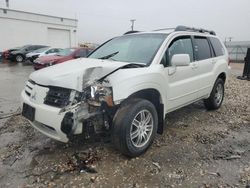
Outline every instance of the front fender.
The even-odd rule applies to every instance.
[[[149,89],[154,89],[156,90],[160,93],[161,101],[164,105],[165,104],[166,94],[164,89],[167,85],[164,73],[163,72],[163,68],[160,66],[154,66],[153,68],[151,67],[142,68],[128,69],[124,69],[120,70],[113,74],[109,76],[109,80],[112,86],[113,90],[113,99],[115,103],[116,104],[132,95],[132,94],[142,90]]]

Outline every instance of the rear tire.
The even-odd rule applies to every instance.
[[[158,118],[156,110],[154,105],[150,102],[146,100],[142,99],[131,99],[123,104],[117,111],[114,117],[113,121],[112,136],[112,140],[116,148],[122,153],[130,157],[135,157],[140,155],[144,153],[149,147],[152,143],[156,134],[158,123]]]
[[[212,91],[208,99],[205,99],[204,102],[205,107],[209,110],[215,110],[219,108],[220,108],[221,105],[223,101],[224,97],[224,81],[220,78],[218,78],[215,83],[213,87]]]

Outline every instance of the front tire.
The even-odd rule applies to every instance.
[[[215,110],[219,108],[220,108],[221,105],[223,101],[224,97],[224,81],[220,78],[218,78],[215,83],[213,87],[212,91],[208,99],[205,99],[204,102],[205,107],[209,110]]]
[[[19,62],[23,62],[24,59],[22,55],[21,54],[17,54],[19,55],[16,55],[15,59],[17,63],[18,62],[19,64]]]
[[[150,102],[146,100],[142,99],[131,99],[131,100],[122,105],[118,110],[115,115],[113,122],[112,135],[112,139],[115,146],[121,153],[130,157],[135,157],[140,155],[144,153],[149,147],[152,143],[156,134],[157,129],[158,125],[158,118],[156,110],[154,105]]]

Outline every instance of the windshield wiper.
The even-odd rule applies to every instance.
[[[147,65],[143,63],[138,63],[128,62],[130,63],[126,65],[122,68],[133,68],[142,67],[146,67]]]
[[[108,59],[118,54],[120,52],[118,51],[113,53],[112,53],[108,55],[98,58],[99,59]]]
[[[130,62],[132,63],[127,64],[117,68],[117,69],[114,70],[107,74],[98,80],[102,82],[105,78],[117,71],[124,68],[136,68],[140,67],[144,67],[148,66],[140,63],[134,63]]]

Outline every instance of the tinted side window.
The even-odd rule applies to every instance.
[[[225,53],[224,49],[220,41],[216,38],[210,37],[212,38],[209,38],[213,47],[214,51],[216,56],[223,56]]]
[[[211,58],[211,52],[209,44],[207,39],[203,37],[195,37],[194,40],[195,46],[194,46],[196,58],[197,61],[206,59]]]
[[[35,46],[31,46],[29,50],[36,50],[42,48],[40,46],[34,45]]]
[[[26,48],[27,51],[34,50],[36,49],[33,49],[33,46],[30,46]]]
[[[179,37],[173,41],[172,41],[165,54],[162,60],[162,63],[166,66],[170,66],[171,64],[171,60],[173,55],[178,54],[189,54],[191,63],[193,60],[193,50],[191,38],[187,36],[183,37]]]
[[[56,51],[53,49],[51,49],[47,51],[46,54],[54,53]]]
[[[46,47],[47,47],[49,46],[37,45],[36,46],[37,50],[38,49]]]

